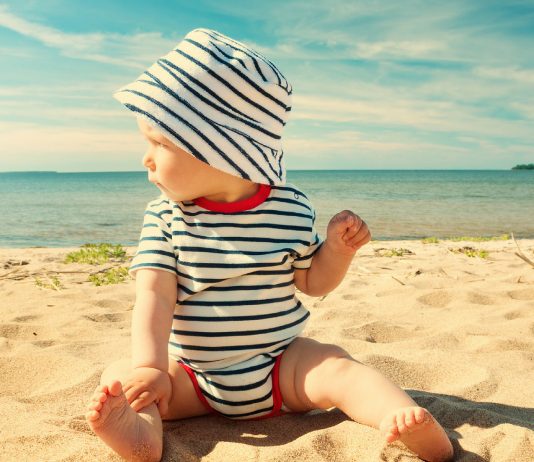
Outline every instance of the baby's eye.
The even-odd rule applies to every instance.
[[[151,141],[151,143],[155,146],[159,148],[159,147],[163,147],[164,149],[165,145],[159,142],[155,141]]]

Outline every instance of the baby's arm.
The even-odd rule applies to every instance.
[[[177,296],[177,283],[176,276],[168,272],[152,269],[139,269],[136,274],[136,301],[132,318],[132,362],[133,374],[130,380],[125,383],[123,389],[132,407],[137,411],[155,401],[162,415],[166,412],[172,389],[170,378],[168,374],[169,361],[168,356],[168,342]]]
[[[313,259],[310,267],[306,270],[295,270],[294,280],[297,288],[306,294],[313,296],[320,296],[328,294],[340,284],[344,277],[357,250],[369,241],[371,237],[366,223],[359,217],[350,211],[346,210],[337,214],[330,220],[327,230],[327,237]]]
[[[152,269],[141,269],[136,272],[136,300],[132,320],[132,367],[151,367],[164,371],[168,371],[168,340],[172,325],[173,316],[177,297],[177,285],[176,276],[169,272]]]

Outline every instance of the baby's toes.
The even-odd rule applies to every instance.
[[[97,412],[102,410],[103,404],[108,398],[106,391],[109,389],[104,385],[100,385],[96,387],[94,394],[91,397],[87,407],[88,412],[86,414],[86,419],[93,421],[99,418],[101,413]]]
[[[102,392],[96,392],[91,398],[90,405],[94,403],[104,403],[107,399],[107,394]]]
[[[100,385],[97,385],[95,389],[93,394],[96,395],[100,394],[101,393],[106,393],[108,392],[108,388],[107,385],[103,385],[99,384]]]
[[[97,421],[101,416],[101,412],[105,398],[102,402],[100,399],[100,395],[94,395],[90,401],[87,406],[87,411],[85,415],[86,419],[91,422]]]
[[[392,425],[385,434],[385,438],[388,443],[390,443],[398,439],[399,439],[400,435],[397,425]]]
[[[380,424],[379,428],[382,434],[385,438],[387,442],[392,442],[397,439],[398,439],[399,435],[398,428],[397,430],[396,416],[393,412],[391,415],[385,417]]]
[[[88,410],[92,410],[99,411],[102,409],[103,404],[104,403],[100,402],[93,401],[87,406]]]
[[[414,409],[413,408],[409,409],[405,412],[404,420],[405,426],[409,429],[415,426],[417,422]]]
[[[399,433],[403,433],[407,431],[408,428],[405,421],[405,417],[406,415],[404,411],[403,411],[396,413],[396,423]]]
[[[430,418],[428,411],[426,409],[419,407],[418,407],[413,410],[415,420],[417,424],[421,424],[422,423]]]
[[[98,411],[94,410],[89,410],[85,415],[87,421],[94,422],[100,418],[100,414]]]
[[[93,395],[100,394],[98,393],[105,392],[103,385],[100,384],[96,386],[93,392]]]

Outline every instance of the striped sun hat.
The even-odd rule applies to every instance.
[[[119,89],[113,96],[182,149],[211,166],[230,174],[258,183],[274,185],[285,184],[285,171],[281,135],[291,109],[292,87],[273,63],[249,47],[213,30],[199,28],[188,33],[175,49],[159,59],[133,82]]]

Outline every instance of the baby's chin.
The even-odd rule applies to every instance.
[[[189,202],[193,200],[194,198],[187,197],[186,195],[182,195],[174,193],[168,190],[164,187],[158,183],[156,185],[160,190],[162,194],[161,195],[165,198],[172,201],[177,202]]]

